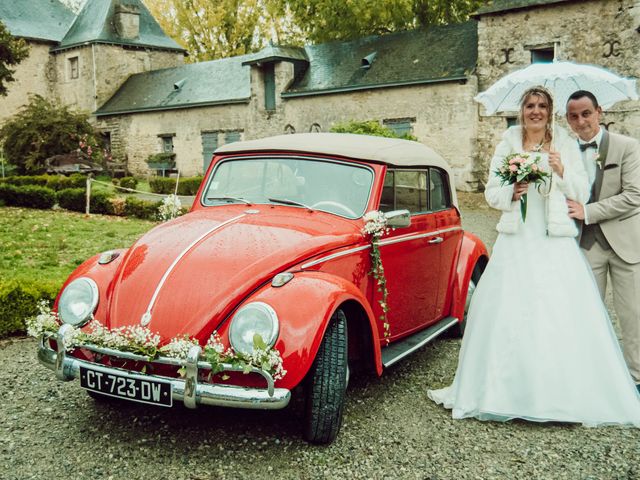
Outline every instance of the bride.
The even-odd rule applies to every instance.
[[[505,132],[492,160],[485,196],[489,205],[503,212],[497,227],[499,234],[490,260],[472,300],[454,382],[446,388],[428,391],[429,398],[451,410],[453,418],[475,417],[481,420],[504,421],[517,418],[540,422],[548,421],[575,422],[590,426],[613,424],[640,425],[640,396],[629,374],[618,343],[589,266],[576,244],[577,227],[567,214],[566,198],[585,203],[589,196],[589,185],[576,141],[562,128],[551,133],[552,97],[544,88],[536,87],[525,92],[520,107],[520,126],[512,127]],[[540,189],[523,182],[503,186],[495,172],[510,153],[538,152],[541,157],[540,167],[554,174]],[[527,204],[526,221],[521,220],[520,199],[525,193]]]

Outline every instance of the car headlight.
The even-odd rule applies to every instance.
[[[255,334],[259,334],[267,347],[272,347],[277,338],[279,329],[279,323],[277,315],[273,308],[266,304],[261,302],[253,302],[244,306],[237,311],[232,320],[229,332],[229,341],[235,351],[250,354],[254,351],[254,338]]]
[[[63,290],[58,303],[58,314],[62,321],[75,327],[80,327],[84,325],[91,319],[97,305],[99,297],[97,284],[91,279],[85,277],[81,277],[73,281]]]

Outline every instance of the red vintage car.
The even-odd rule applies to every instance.
[[[377,374],[446,331],[463,332],[466,307],[488,259],[487,249],[476,236],[463,231],[449,166],[437,153],[419,142],[348,134],[315,133],[287,135],[229,144],[218,149],[189,213],[152,229],[129,249],[106,252],[87,260],[68,278],[54,306],[59,325],[42,333],[38,354],[40,362],[54,371],[60,380],[78,379],[96,400],[107,396],[165,406],[181,402],[192,409],[201,404],[258,409],[279,409],[288,405],[293,388],[302,385],[305,398],[304,437],[312,443],[331,443],[340,429],[349,375],[369,370]],[[371,218],[382,220],[383,228],[373,235],[369,230]],[[372,264],[381,266],[371,253],[377,254],[383,268],[372,275]]]

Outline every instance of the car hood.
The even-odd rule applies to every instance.
[[[127,251],[107,292],[108,306],[107,325],[111,328],[144,324],[149,320],[147,327],[165,340],[186,334],[204,340],[245,297],[276,274],[306,259],[342,246],[350,245],[362,240],[358,222],[321,212],[281,206],[260,206],[254,209],[246,206],[228,206],[196,211],[156,227],[145,235]]]

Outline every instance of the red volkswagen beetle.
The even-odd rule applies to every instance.
[[[96,399],[113,397],[168,407],[182,401],[189,408],[205,405],[279,410],[288,404],[292,390],[301,384],[305,397],[304,437],[315,444],[332,442],[340,428],[349,375],[369,369],[378,373],[451,328],[462,333],[466,307],[489,256],[480,239],[463,231],[449,167],[439,155],[420,142],[345,134],[316,133],[287,135],[229,144],[218,149],[190,213],[154,228],[128,249],[105,252],[86,261],[67,280],[49,317],[40,319],[39,360],[62,380],[76,379]]]

